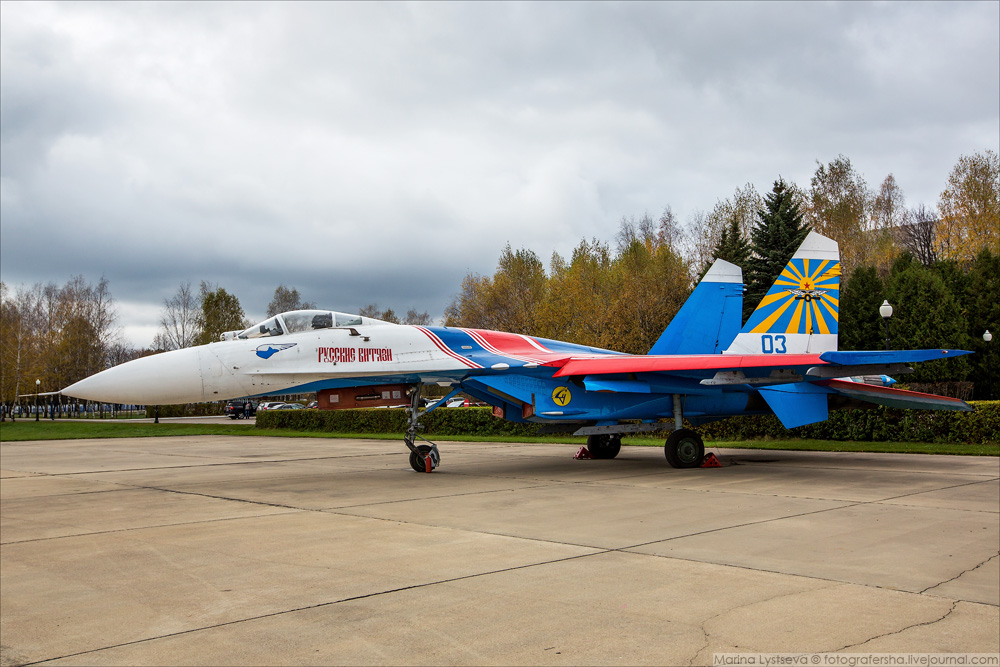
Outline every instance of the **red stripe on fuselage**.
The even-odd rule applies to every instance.
[[[552,351],[545,348],[528,337],[518,334],[486,330],[466,329],[461,329],[468,334],[485,349],[495,354],[533,363],[543,364],[551,359],[543,358],[543,355],[555,355]],[[566,355],[559,355],[560,359]]]
[[[482,366],[456,353],[446,346],[442,340],[435,334],[426,328],[419,326],[414,326],[415,329],[425,334],[435,345],[440,350],[445,354],[471,368],[482,369]]]

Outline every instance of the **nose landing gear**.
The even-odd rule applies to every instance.
[[[423,427],[417,422],[422,413],[419,411],[421,386],[416,384],[407,391],[410,397],[410,406],[406,408],[408,416],[408,424],[403,444],[410,450],[409,463],[413,471],[430,473],[440,465],[440,454],[437,448],[436,444],[417,434],[417,430]],[[423,440],[429,444],[416,445],[416,438]],[[447,397],[438,404],[443,404]]]

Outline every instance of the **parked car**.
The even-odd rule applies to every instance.
[[[307,410],[308,409],[314,409],[318,407],[318,401],[313,400],[305,406]]]
[[[285,403],[269,409],[276,410],[295,410],[304,409],[304,406],[298,403]]]
[[[449,408],[462,407],[468,407],[470,404],[469,400],[461,397],[456,397],[448,400],[445,404],[441,405],[441,399],[433,400],[429,401],[425,406],[428,410],[435,407],[445,407]],[[409,407],[404,405],[399,407]]]
[[[278,408],[279,406],[286,405],[282,402],[271,401],[267,402],[259,402],[257,409],[261,411],[272,410]]]
[[[233,419],[240,419],[255,416],[257,407],[251,400],[249,403],[249,414],[247,414],[247,400],[235,400],[227,402],[223,410],[223,414]]]

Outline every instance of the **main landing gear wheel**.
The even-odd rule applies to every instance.
[[[695,468],[700,466],[704,457],[704,445],[702,439],[695,431],[688,429],[680,429],[672,432],[666,441],[664,448],[665,457],[671,466],[677,468]]]
[[[619,454],[621,447],[621,436],[617,434],[601,434],[597,435],[590,435],[587,439],[587,448],[595,459],[613,459]]]
[[[440,456],[436,448],[423,444],[415,446],[419,453],[411,451],[409,455],[409,462],[413,470],[417,472],[429,472],[440,465]],[[428,460],[430,463],[430,470],[428,470],[427,464]]]

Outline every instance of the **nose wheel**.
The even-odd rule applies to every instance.
[[[409,463],[412,469],[417,472],[430,472],[439,466],[440,462],[440,455],[437,449],[436,445],[425,445],[421,445],[413,446],[409,456]]]

